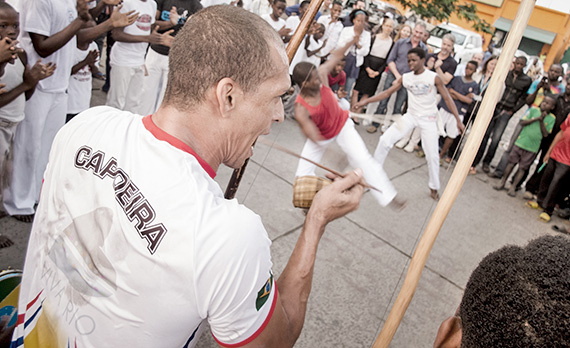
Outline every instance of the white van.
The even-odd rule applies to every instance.
[[[483,53],[482,43],[482,39],[481,35],[475,32],[467,30],[453,24],[440,24],[432,29],[430,32],[430,37],[427,42],[427,44],[433,47],[435,52],[438,52],[441,47],[441,44],[443,36],[449,33],[453,34],[455,38],[454,53],[454,57],[458,63],[465,62],[471,59],[474,53]]]

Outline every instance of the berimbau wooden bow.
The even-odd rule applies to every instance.
[[[428,257],[440,230],[466,178],[474,158],[478,150],[492,116],[496,104],[501,94],[502,87],[525,28],[532,12],[536,0],[521,0],[517,13],[488,88],[463,151],[442,196],[435,209],[412,257],[408,271],[401,289],[389,315],[379,335],[374,343],[373,348],[388,348],[415,292]]]
[[[287,46],[286,50],[289,61],[290,64],[296,52],[307,32],[321,5],[324,0],[311,0],[310,4],[294,34]],[[241,168],[234,170],[227,187],[224,195],[226,199],[233,199],[236,193],[248,163],[250,159],[247,159]]]

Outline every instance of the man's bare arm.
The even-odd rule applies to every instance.
[[[256,339],[243,347],[249,348],[254,347],[293,347],[302,330],[309,296],[311,290],[314,267],[318,245],[328,223],[357,209],[363,193],[363,186],[358,184],[362,181],[362,175],[360,170],[356,170],[335,181],[318,192],[308,213],[302,230],[292,254],[283,272],[277,281],[277,286],[279,294],[273,315],[268,325]]]
[[[456,119],[457,125],[460,132],[463,133],[465,128],[462,121],[459,117],[458,111],[454,102],[449,93],[442,80],[439,76],[435,76],[435,85],[439,93],[442,97],[446,105]]]

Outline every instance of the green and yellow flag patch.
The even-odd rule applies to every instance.
[[[274,274],[270,273],[270,277],[260,290],[259,290],[256,301],[256,310],[259,311],[261,307],[265,304],[271,293],[273,285],[273,275]]]

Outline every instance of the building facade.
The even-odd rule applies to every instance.
[[[540,56],[545,55],[544,67],[548,68],[552,63],[570,62],[570,52],[565,55],[570,43],[570,0],[537,0],[536,4],[522,38],[519,49],[530,55]],[[494,36],[487,34],[483,35],[485,40],[485,48],[493,40],[500,47],[504,41],[518,10],[521,0],[460,0],[459,3],[471,3],[477,6],[477,13],[479,17],[489,23],[495,32]],[[469,30],[473,30],[470,23],[458,18],[453,14],[448,21]],[[388,0],[389,3],[397,4],[395,0]]]

